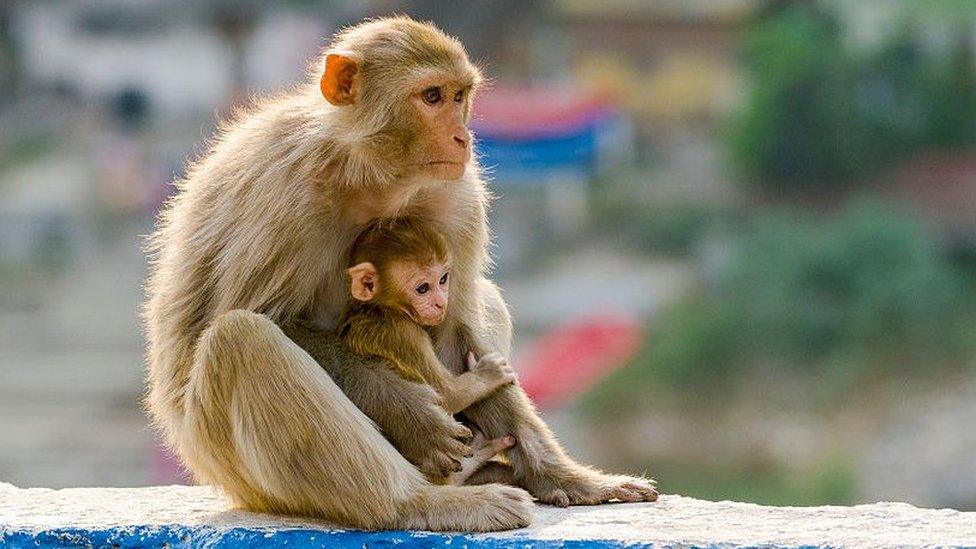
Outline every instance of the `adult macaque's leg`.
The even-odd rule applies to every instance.
[[[495,530],[525,526],[530,521],[531,503],[523,490],[497,485],[473,487],[433,486],[390,444],[313,359],[264,316],[239,310],[220,315],[201,336],[186,389],[181,445],[183,456],[203,479],[223,488],[241,505],[250,510],[324,517],[352,526],[371,529],[410,528],[441,530]]]
[[[512,434],[517,438],[517,445],[506,452],[517,483],[543,502],[563,506],[571,504],[596,504],[615,499],[626,501],[654,501],[658,496],[652,480],[642,478],[608,474],[591,467],[578,464],[566,453],[546,424],[542,421],[530,400],[518,384],[503,387],[485,399],[463,411],[490,439]],[[481,296],[486,300],[484,324],[480,330],[473,327],[470,332],[474,338],[482,338],[472,345],[484,350],[496,350],[506,354],[510,352],[511,324],[505,304],[494,285],[485,279],[482,286]]]

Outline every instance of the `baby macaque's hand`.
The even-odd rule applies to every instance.
[[[510,383],[514,383],[517,379],[514,371],[509,365],[506,359],[500,353],[488,353],[477,360],[473,352],[469,352],[467,356],[469,370],[492,386],[499,387]]]

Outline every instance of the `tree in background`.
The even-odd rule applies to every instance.
[[[687,388],[711,398],[741,383],[754,383],[772,363],[788,374],[815,375],[828,395],[843,396],[862,387],[867,376],[930,375],[940,367],[967,368],[976,354],[971,333],[976,324],[976,291],[962,270],[945,256],[937,236],[907,210],[879,200],[858,200],[830,216],[805,216],[792,209],[774,210],[761,215],[742,230],[729,260],[712,275],[713,285],[700,295],[692,295],[661,314],[650,331],[648,349],[630,366],[609,377],[590,397],[607,413],[619,413],[616,403],[633,401],[636,395],[663,389]]]
[[[863,144],[862,129],[857,122],[854,72],[842,47],[838,23],[832,15],[814,3],[795,3],[766,15],[745,32],[742,53],[751,88],[743,110],[732,122],[729,135],[732,160],[747,174],[764,182],[774,181],[799,187],[846,181],[858,173]]]
[[[741,52],[751,86],[743,108],[730,122],[728,141],[731,158],[746,176],[769,187],[798,189],[849,186],[858,179],[918,152],[976,146],[976,69],[969,27],[933,5],[926,13],[948,23],[950,48],[934,54],[919,47],[929,18],[913,17],[918,11],[906,12],[903,28],[874,55],[858,56],[846,50],[838,21],[823,3],[785,3],[761,16],[745,33]]]
[[[954,148],[962,146],[973,146],[976,142],[976,69],[971,38],[964,27],[956,27],[952,51],[947,61],[936,66],[932,78],[927,81],[927,94],[931,111],[926,130],[926,138],[932,144],[941,148]]]

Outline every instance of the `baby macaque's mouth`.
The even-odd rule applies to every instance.
[[[423,323],[432,326],[437,325],[444,321],[446,317],[446,313],[436,317],[427,317],[422,319]]]

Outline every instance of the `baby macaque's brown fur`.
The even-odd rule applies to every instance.
[[[470,371],[455,376],[441,364],[429,335],[422,326],[438,325],[444,316],[426,317],[416,306],[418,300],[436,315],[443,315],[448,307],[450,254],[446,239],[427,224],[418,219],[404,217],[378,221],[365,229],[353,244],[350,263],[351,297],[340,319],[338,333],[350,350],[362,356],[385,359],[405,379],[429,384],[436,389],[448,414],[456,414],[504,385],[515,382],[515,374],[501,354],[491,353],[475,361],[473,353],[469,355]],[[487,441],[483,435],[477,438],[472,450],[446,478],[430,478],[435,483],[460,485],[497,453],[514,445],[514,437],[509,436]]]
[[[245,509],[319,517],[354,527],[479,531],[515,528],[529,524],[533,508],[529,493],[543,502],[562,505],[655,499],[656,491],[647,479],[607,474],[575,463],[562,449],[518,384],[507,385],[463,411],[489,439],[514,434],[519,444],[507,451],[508,465],[490,464],[468,482],[500,481],[517,485],[438,486],[423,475],[444,476],[471,448],[464,442],[471,433],[442,409],[436,390],[402,378],[384,362],[352,355],[332,332],[347,299],[345,260],[356,235],[373,219],[409,215],[427,222],[446,237],[453,253],[451,308],[431,333],[440,362],[455,374],[465,371],[465,353],[511,352],[511,321],[501,294],[485,274],[488,264],[487,191],[472,153],[467,125],[472,97],[481,78],[460,44],[431,25],[399,17],[371,21],[340,31],[304,83],[289,91],[259,100],[222,127],[205,155],[192,163],[160,218],[151,242],[151,264],[144,315],[148,342],[148,409],[167,440],[199,482],[216,485]],[[285,326],[305,350],[280,329]]]
[[[451,255],[445,238],[421,220],[404,217],[377,222],[365,229],[352,246],[350,267],[352,295],[339,321],[339,333],[349,348],[360,355],[385,359],[406,379],[431,384],[441,396],[445,409],[452,414],[458,413],[505,385],[515,381],[514,373],[500,353],[490,353],[475,361],[470,371],[455,376],[444,367],[437,356],[431,338],[420,323],[423,317],[410,298],[430,301],[436,291],[440,296],[438,310],[446,312]],[[416,277],[426,291],[419,296],[408,282]],[[424,322],[428,327],[439,324],[442,317]],[[425,272],[431,272],[435,275],[428,281]]]

